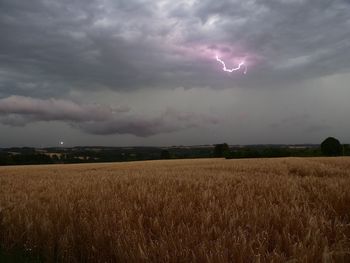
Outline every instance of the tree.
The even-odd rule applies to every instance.
[[[349,156],[350,154],[350,144],[343,144],[343,154],[347,156]]]
[[[228,155],[229,153],[229,147],[227,143],[223,143],[221,144],[216,144],[214,148],[214,157],[223,157]]]
[[[163,149],[161,152],[161,159],[170,159],[170,154],[168,150]]]
[[[321,150],[323,155],[328,156],[338,156],[342,154],[342,147],[340,143],[336,138],[332,137],[328,137],[328,138],[324,140],[321,144]]]

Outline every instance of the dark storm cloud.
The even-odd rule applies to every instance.
[[[350,47],[349,31],[350,21],[350,10],[349,1],[304,1],[300,0],[282,1],[272,1],[242,1],[233,3],[233,1],[201,1],[196,13],[205,24],[210,17],[217,15],[220,19],[217,26],[223,31],[218,37],[230,43],[237,43],[249,51],[254,52],[262,59],[255,69],[251,69],[256,74],[249,79],[249,84],[258,86],[266,82],[271,85],[277,85],[282,86],[287,83],[330,74],[348,72],[350,68],[350,55],[347,51]]]
[[[13,95],[32,95],[44,97],[58,96],[74,89],[94,90],[107,89],[125,91],[153,87],[199,86],[224,87],[232,87],[232,79],[218,71],[218,66],[212,58],[202,59],[195,54],[199,46],[209,48],[221,44],[236,47],[242,55],[254,56],[254,64],[249,67],[250,77],[238,77],[234,80],[237,85],[254,87],[263,85],[280,86],[299,80],[341,72],[348,72],[350,68],[349,38],[350,16],[350,9],[347,1],[224,1],[148,1],[134,0],[126,1],[78,0],[72,1],[34,0],[30,1],[14,0],[0,0],[0,96]]]
[[[105,22],[108,9],[114,10],[111,16],[115,16],[122,21],[127,19],[127,14],[137,16],[148,15],[147,9],[136,8],[136,3],[128,3],[128,1],[111,2],[109,6],[103,7],[103,1],[41,1],[37,0],[23,3],[23,1],[0,1],[0,9],[2,13],[0,17],[2,41],[0,43],[1,74],[5,79],[10,79],[1,86],[3,93],[12,87],[12,92],[31,93],[22,84],[30,79],[37,85],[37,92],[41,93],[44,89],[51,89],[52,94],[83,86],[87,89],[98,86],[118,87],[122,88],[135,82],[132,74],[134,67],[127,62],[130,56],[124,55],[133,52],[136,56],[138,52],[132,51],[140,49],[138,42],[132,43],[121,37],[123,31],[129,33],[129,28],[124,28],[119,21],[111,21],[111,25]],[[145,44],[142,49],[146,53],[148,48]],[[17,78],[12,78],[11,74],[16,74]],[[49,82],[49,87],[44,86]],[[7,83],[12,79],[13,83]]]
[[[140,116],[136,114],[130,113],[130,109],[126,107],[106,107],[99,105],[81,105],[74,102],[65,100],[49,99],[45,100],[19,96],[12,96],[0,100],[0,123],[12,126],[24,126],[28,123],[43,121],[60,121],[65,122],[87,133],[103,135],[110,134],[131,134],[142,137],[171,132],[187,128],[196,127],[208,123],[212,124],[218,122],[215,118],[208,116],[198,115],[191,113],[182,113],[172,110],[168,110],[156,118],[152,117]]]
[[[325,130],[332,124],[327,122],[317,101],[329,105],[330,116],[335,118],[348,109],[346,98],[348,93],[344,87],[348,80],[347,74],[328,84],[324,77],[329,79],[350,72],[350,1],[302,0],[254,0],[241,1],[181,0],[177,1],[163,0],[0,0],[0,123],[12,126],[19,126],[34,122],[62,122],[90,134],[133,134],[139,136],[148,136],[217,123],[218,119],[197,112],[214,112],[225,115],[231,108],[246,113],[251,116],[258,112],[269,117],[265,124],[262,119],[247,119],[246,123],[255,122],[257,130],[267,123],[274,123],[269,127],[273,132],[271,139],[279,135],[274,130],[292,130],[294,126],[302,127],[304,134]],[[244,57],[248,66],[248,75],[237,72],[230,74],[223,72],[220,64],[213,58],[219,52],[231,67]],[[115,103],[120,104],[133,105],[129,108],[111,107],[83,103],[99,101],[103,105]],[[343,100],[338,104],[329,99],[333,93],[327,86],[339,87],[337,100]],[[234,132],[237,125],[231,113],[226,115]],[[214,95],[220,91],[235,90],[229,97]],[[160,97],[174,95],[179,86],[182,90],[176,98]],[[287,94],[298,94],[293,102],[282,93]],[[172,102],[173,110],[163,111],[168,102]],[[242,129],[242,137],[246,136],[247,131]],[[207,137],[215,138],[216,132]]]
[[[33,119],[42,120],[59,120],[66,121],[64,120],[81,122],[88,121],[104,121],[112,117],[113,112],[124,112],[129,110],[126,108],[112,108],[102,107],[98,105],[79,105],[71,101],[52,99],[45,100],[26,97],[12,96],[11,97],[0,99],[0,114],[14,114],[18,115],[29,116]]]

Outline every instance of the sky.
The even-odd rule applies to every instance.
[[[244,1],[178,0],[0,0],[0,147],[19,146],[33,146],[37,147],[56,146],[63,140],[66,146],[89,145],[122,146],[158,146],[211,144],[225,142],[232,144],[288,144],[319,143],[328,136],[334,136],[344,143],[350,143],[350,0],[248,0]],[[226,63],[227,68],[235,68],[242,62],[245,66],[233,72],[225,72],[216,56]]]

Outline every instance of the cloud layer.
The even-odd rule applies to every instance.
[[[233,63],[236,57],[245,57],[251,74],[247,77],[238,74],[234,76],[235,85],[250,87],[265,86],[277,86],[281,88],[287,83],[309,78],[342,72],[348,72],[350,68],[350,61],[348,29],[350,25],[350,6],[348,1],[328,1],[324,0],[312,1],[228,1],[161,1],[139,0],[120,1],[104,0],[78,0],[74,1],[34,0],[27,3],[20,0],[6,0],[0,2],[0,27],[2,39],[0,46],[0,92],[10,95],[14,93],[25,95],[34,94],[38,96],[58,96],[73,89],[96,90],[103,88],[120,91],[157,87],[178,87],[209,86],[215,88],[232,87],[232,78],[227,78],[213,58],[218,52]]]
[[[180,113],[169,109],[157,117],[153,117],[141,116],[130,113],[130,109],[123,107],[115,108],[98,105],[80,105],[71,101],[64,100],[50,99],[45,100],[19,96],[11,96],[0,100],[0,123],[12,126],[24,126],[29,123],[44,121],[61,121],[69,124],[74,127],[91,134],[105,135],[112,134],[130,134],[138,136],[145,137],[162,133],[168,133],[187,128],[196,127],[199,125],[214,124],[218,121],[216,118],[208,116],[198,115],[191,113]]]
[[[344,125],[335,129],[339,135],[350,130],[341,120],[342,112],[350,110],[343,98],[350,96],[349,90],[345,86],[350,80],[350,2],[346,0],[223,0],[219,1],[205,0],[36,0],[0,0],[0,105],[1,123],[13,126],[34,123],[38,127],[43,123],[53,122],[66,123],[75,130],[70,131],[77,139],[76,130],[86,134],[128,134],[144,136],[172,133],[167,139],[173,143],[196,140],[208,123],[218,123],[216,131],[207,130],[206,142],[211,142],[232,131],[241,130],[227,139],[246,138],[245,143],[261,137],[261,127],[267,126],[265,142],[274,141],[291,131],[292,135],[286,136],[284,140],[295,139],[292,129],[296,126],[309,127],[313,134],[323,134],[323,130],[332,131],[324,110],[326,105],[332,123]],[[246,75],[239,71],[230,74],[222,71],[222,65],[215,60],[216,53],[225,61],[228,67],[235,67],[241,60],[245,60],[248,70]],[[305,132],[298,134],[301,143],[307,140],[319,141],[318,136],[311,137]],[[295,125],[282,120],[305,115]],[[182,96],[166,97],[176,93],[180,87]],[[3,140],[7,142],[12,135],[13,128]],[[215,94],[228,91],[228,98]],[[100,140],[103,136],[91,136],[91,140]],[[173,106],[169,111],[166,101]]]

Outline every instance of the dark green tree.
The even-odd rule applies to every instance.
[[[343,144],[343,154],[347,156],[349,156],[350,154],[350,144]]]
[[[161,152],[161,159],[170,159],[170,154],[168,150],[163,149]]]
[[[336,138],[332,137],[328,137],[328,138],[324,140],[321,144],[321,150],[323,155],[328,156],[337,156],[342,155],[342,146],[339,141]]]
[[[228,156],[230,152],[229,147],[227,143],[223,143],[221,144],[216,144],[214,148],[214,157],[224,157]]]

